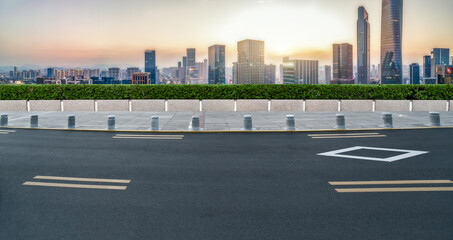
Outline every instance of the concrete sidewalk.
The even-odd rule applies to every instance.
[[[30,125],[30,116],[35,114],[39,116],[39,128],[47,128],[62,129],[67,128],[67,121],[68,115],[73,114],[76,116],[76,125],[77,129],[95,130],[106,130],[108,115],[116,115],[116,130],[151,130],[151,116],[159,116],[159,126],[162,131],[185,131],[190,130],[191,120],[192,116],[200,116],[200,128],[206,131],[235,131],[242,130],[244,126],[243,122],[244,115],[253,115],[253,126],[257,131],[280,130],[285,130],[286,126],[286,115],[290,114],[295,115],[297,130],[330,130],[336,128],[336,115],[339,112],[320,112],[316,113],[298,112],[202,112],[88,112],[12,112],[8,114],[9,116],[9,127],[28,128]],[[383,128],[382,112],[341,112],[346,116],[346,129],[370,129]],[[393,118],[394,128],[407,128],[430,127],[429,112],[399,112],[393,114]],[[443,127],[453,127],[453,112],[441,113],[441,123]]]

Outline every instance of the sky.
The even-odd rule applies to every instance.
[[[353,43],[355,51],[357,45],[356,34],[357,8],[364,5],[370,15],[371,33],[371,64],[378,64],[380,55],[380,30],[381,0],[126,0],[0,0],[0,66],[33,64],[45,67],[82,67],[100,64],[109,64],[119,66],[137,66],[143,68],[144,62],[144,49],[155,49],[157,53],[157,65],[162,68],[176,65],[186,53],[186,48],[197,47],[197,62],[207,58],[208,46],[216,44],[225,44],[227,51],[227,68],[237,59],[236,45],[238,41],[245,39],[265,40],[266,64],[280,64],[285,55],[295,59],[320,60],[320,65],[332,65],[332,43]],[[422,63],[422,56],[429,54],[433,47],[453,48],[453,32],[451,24],[453,17],[453,0],[405,0],[403,22],[403,64],[407,65],[413,62]]]

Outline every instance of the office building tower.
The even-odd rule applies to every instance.
[[[238,84],[238,64],[237,62],[233,62],[232,75],[232,84]]]
[[[118,81],[121,80],[120,77],[120,68],[113,67],[115,68],[109,68],[108,71],[108,77],[113,78],[114,81]]]
[[[431,77],[436,77],[436,72],[437,66],[442,66],[449,65],[450,55],[450,49],[444,48],[433,48],[431,52]]]
[[[276,84],[276,65],[269,64],[271,65],[265,65],[264,78],[265,84]]]
[[[453,70],[453,65],[441,65],[436,67],[436,76],[437,84],[452,84]]]
[[[332,67],[330,65],[326,65],[324,68],[325,80],[325,84],[330,84],[330,83],[332,79]]]
[[[264,41],[252,40],[249,39],[238,42],[237,46],[238,54],[237,70],[238,72],[238,84],[264,84]]]
[[[47,68],[47,78],[54,78],[55,75],[54,74],[55,69],[53,68]],[[17,69],[16,70],[17,72]]]
[[[430,78],[432,76],[431,67],[432,67],[431,64],[431,56],[424,56],[423,59],[424,59],[423,74],[423,78]]]
[[[131,78],[131,83],[134,84],[150,84],[150,73],[146,73],[134,72],[136,73],[132,73]]]
[[[13,79],[17,79],[18,77],[17,78],[18,74],[18,67],[14,67],[13,75],[14,73],[13,78]]]
[[[135,73],[139,73],[141,72],[139,68],[135,67],[129,67],[131,68],[127,68],[126,71],[126,80],[132,80],[132,75]]]
[[[381,84],[402,84],[403,78],[402,50],[403,4],[403,0],[382,0],[382,8],[381,31]]]
[[[358,10],[357,33],[357,62],[358,84],[370,84],[370,25],[368,15],[368,13],[365,8],[361,6]]]
[[[158,84],[157,78],[157,74],[156,57],[156,51],[154,50],[146,50],[145,53],[145,72],[151,73],[150,74],[150,84]]]
[[[209,73],[209,84],[225,84],[225,45],[214,45],[209,47],[208,52],[208,59],[209,65],[208,69]]]
[[[343,44],[333,44],[333,80],[329,83],[334,84],[354,84],[353,63],[353,46],[344,42]]]
[[[200,80],[199,74],[199,70],[198,66],[188,66],[186,69],[185,84],[200,84],[199,80]]]
[[[208,68],[209,70],[208,64],[208,60],[206,59],[202,62],[195,63],[198,68],[199,74],[199,79],[198,84],[209,84],[209,73]]]
[[[283,60],[283,84],[319,84],[319,69],[318,65],[319,65],[318,61],[308,60],[290,60],[287,56]]]
[[[188,48],[187,51],[187,66],[190,67],[195,66],[196,64],[196,49],[194,48]]]
[[[183,57],[183,62],[182,60],[183,64],[183,67],[186,68],[187,66],[187,57],[185,57],[187,56]]]
[[[420,67],[418,63],[414,63],[410,65],[410,84],[420,84]]]

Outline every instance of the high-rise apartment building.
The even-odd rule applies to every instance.
[[[151,73],[150,74],[150,84],[158,84],[157,78],[157,74],[156,57],[156,51],[154,50],[146,50],[145,53],[145,72]]]
[[[141,72],[139,68],[135,67],[129,67],[131,68],[127,68],[126,71],[126,80],[132,80],[132,75],[135,73],[139,73]]]
[[[276,84],[276,65],[275,65],[269,64],[271,65],[265,65],[265,69],[264,74],[265,84]]]
[[[420,84],[420,67],[418,63],[414,63],[410,65],[410,84]]]
[[[188,48],[187,51],[187,66],[190,67],[195,66],[196,64],[196,49],[194,48]]]
[[[330,84],[354,84],[353,63],[353,46],[344,42],[343,44],[333,44],[333,79]]]
[[[450,57],[450,49],[444,48],[433,48],[431,52],[431,77],[436,77],[436,72],[437,66],[444,66],[449,65]]]
[[[238,84],[264,84],[264,41],[252,40],[249,39],[238,42],[237,46],[238,52],[238,60],[237,64],[238,78],[237,77]]]
[[[47,68],[47,78],[53,78],[55,77],[54,73],[55,69],[53,68]],[[17,69],[16,70],[17,72]]]
[[[324,66],[325,82],[325,84],[330,84],[330,83],[332,79],[332,67],[330,65],[326,65],[327,66]]]
[[[122,80],[120,78],[120,68],[113,67],[115,68],[109,68],[108,71],[108,77],[113,78],[114,81]]]
[[[199,77],[198,84],[209,84],[209,80],[208,61],[206,58],[203,62],[197,62],[196,65],[198,68],[199,73]]]
[[[319,84],[319,62],[311,60],[290,60],[287,56],[283,60],[283,84]]]
[[[237,62],[233,62],[232,75],[232,84],[238,84],[238,64]]]
[[[369,20],[368,13],[362,5],[358,10],[357,33],[357,58],[358,84],[370,84],[370,25]]]
[[[209,73],[209,84],[225,84],[225,45],[214,45],[209,47],[208,51]]]
[[[402,50],[403,6],[403,0],[382,0],[381,38],[381,84],[402,84],[403,78]]]

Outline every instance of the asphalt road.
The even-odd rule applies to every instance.
[[[365,131],[355,135],[324,135],[329,134],[354,134],[354,132],[290,133],[188,133],[157,137],[120,135],[110,132],[80,132],[33,130],[20,130],[0,133],[0,239],[46,239],[154,239],[158,240],[245,239],[348,239],[411,239],[453,239],[453,181],[430,182],[426,180],[453,180],[453,129]],[[408,158],[390,162],[317,155],[323,153],[357,146],[420,151]],[[338,154],[382,160],[407,153],[366,149],[356,149],[345,153]],[[420,182],[347,183],[350,185],[337,185],[331,182],[368,181],[391,181],[396,180],[416,180]],[[335,189],[353,189],[359,192],[339,192]],[[101,189],[108,185],[118,189]],[[370,188],[380,191],[368,192]]]

